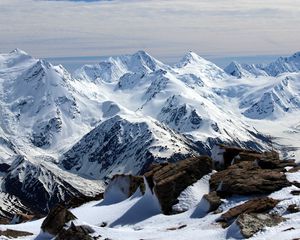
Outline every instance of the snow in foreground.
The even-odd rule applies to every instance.
[[[101,239],[109,238],[115,240],[135,240],[146,239],[150,240],[161,239],[167,240],[206,239],[237,239],[242,238],[235,224],[232,224],[228,229],[224,229],[215,221],[220,217],[221,213],[217,214],[210,213],[202,217],[204,212],[200,210],[206,208],[199,203],[195,206],[191,201],[184,204],[185,199],[201,199],[200,195],[208,192],[208,176],[205,176],[192,186],[191,186],[181,195],[180,200],[181,206],[190,207],[188,211],[177,215],[167,216],[160,213],[159,206],[156,198],[148,189],[143,197],[138,191],[128,199],[124,200],[115,193],[100,202],[91,202],[71,211],[78,218],[76,225],[84,224],[89,225],[96,231],[94,236],[102,235]],[[263,231],[256,234],[250,239],[292,239],[300,236],[300,213],[286,214],[287,205],[293,204],[300,205],[300,196],[293,196],[289,192],[298,188],[292,186],[273,193],[269,197],[282,200],[273,211],[283,215],[287,220],[276,227],[268,228]],[[17,225],[0,225],[0,230],[11,229],[31,232],[35,235],[29,237],[17,238],[24,240],[34,239],[38,240],[45,239],[52,239],[53,237],[40,232],[40,227],[43,219]],[[236,196],[227,200],[220,206],[223,212],[247,200],[245,197]],[[300,181],[300,172],[287,174],[288,179]],[[100,227],[104,222],[108,225],[105,227]],[[0,239],[6,239],[4,236]]]

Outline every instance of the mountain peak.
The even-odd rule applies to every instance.
[[[300,58],[300,51],[297,52],[292,55],[293,58]]]
[[[191,64],[192,65],[196,64],[197,65],[201,64],[201,65],[209,63],[208,61],[201,57],[196,53],[192,51],[189,51],[189,52],[185,54],[183,58],[181,59],[177,65],[177,67],[181,68]]]
[[[243,75],[242,71],[243,71],[241,64],[237,63],[239,62],[233,61],[223,70],[230,75],[234,76],[238,78],[241,78]]]
[[[193,62],[198,62],[199,60],[203,60],[203,58],[199,56],[199,55],[192,51],[189,51],[188,54],[187,52],[183,58],[184,61],[192,63]]]
[[[140,50],[138,51],[134,54],[132,55],[136,56],[147,57],[152,57],[150,54],[143,50]]]
[[[28,57],[28,53],[18,48],[15,49],[10,52],[10,54],[23,55],[27,55]]]

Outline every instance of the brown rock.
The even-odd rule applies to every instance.
[[[265,214],[257,213],[253,213],[247,214],[249,213],[244,213],[239,216],[236,222],[240,229],[241,234],[246,238],[249,238],[259,231],[263,230],[266,227],[272,227],[277,225],[283,221],[286,220],[280,216],[276,215]]]
[[[228,146],[224,145],[219,145],[220,148],[224,151],[223,156],[224,163],[223,169],[229,168],[228,167],[233,164],[236,164],[247,161],[248,162],[256,162],[261,168],[266,169],[273,169],[279,171],[285,171],[284,167],[296,167],[295,161],[293,160],[283,160],[285,161],[280,160],[280,158],[279,153],[273,150],[272,151],[260,152],[255,151],[241,148]],[[221,168],[222,170],[222,166],[220,166],[219,169]]]
[[[210,180],[210,187],[211,191],[217,191],[218,195],[222,197],[229,196],[233,194],[243,195],[262,194],[270,193],[291,185],[288,181],[286,177],[283,173],[277,171],[266,169],[262,169],[252,162],[240,162],[242,163],[235,164],[222,171],[213,174]]]
[[[44,232],[47,232],[53,235],[56,235],[62,230],[66,223],[70,222],[71,220],[75,220],[76,218],[71,212],[61,205],[58,205],[52,209],[46,218],[43,222],[41,228]]]
[[[218,146],[224,151],[223,154],[224,166],[218,166],[220,167],[218,168],[225,169],[234,163],[238,163],[244,161],[253,161],[257,159],[257,157],[260,157],[261,153],[251,150],[240,148],[238,147],[228,146],[221,144]]]
[[[208,212],[214,211],[218,209],[218,208],[222,203],[222,201],[220,197],[219,197],[215,191],[211,192],[208,194],[206,194],[202,197],[209,203],[209,207],[210,205]]]
[[[96,232],[91,228],[88,226],[76,226],[72,223],[70,227],[67,229],[63,229],[61,230],[56,238],[56,240],[91,240],[93,239],[89,234]]]
[[[279,202],[279,200],[272,199],[272,198],[265,197],[263,198],[259,198],[251,200],[248,201],[242,204],[232,208],[225,213],[221,215],[220,220],[222,221],[226,221],[227,223],[231,221],[240,215],[244,213],[263,213],[268,211],[274,208]]]
[[[300,211],[299,207],[295,204],[292,204],[288,206],[287,211],[291,213],[295,213]]]
[[[16,238],[21,237],[34,235],[32,233],[23,231],[19,231],[10,229],[8,229],[4,231],[0,230],[0,236],[4,236],[10,238]]]
[[[184,160],[174,163],[169,163],[152,167],[152,170],[146,173],[145,176],[149,184],[149,186],[155,193],[160,203],[162,210],[164,214],[172,214],[172,206],[179,202],[177,199],[181,192],[201,178],[212,171],[212,158],[205,156],[201,157],[195,157]]]

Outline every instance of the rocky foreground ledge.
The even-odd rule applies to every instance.
[[[143,176],[121,175],[115,175],[106,189],[103,201],[113,203],[112,195],[118,194],[119,202],[138,194],[151,194],[158,204],[163,214],[168,215],[177,214],[189,209],[175,207],[179,202],[180,195],[188,188],[201,179],[209,179],[209,192],[203,195],[192,217],[201,218],[209,214],[217,214],[215,222],[234,236],[248,238],[267,227],[273,227],[287,220],[277,208],[282,200],[272,198],[269,194],[290,186],[300,187],[300,183],[288,179],[286,173],[297,172],[299,168],[294,161],[286,160],[281,160],[278,153],[274,151],[261,153],[239,148],[220,145],[215,153],[218,161],[206,156],[189,158],[175,163],[168,163],[154,164]],[[87,225],[78,224],[74,215],[62,205],[58,205],[50,211],[41,226],[42,232],[55,236],[57,240],[68,239],[102,239],[101,236],[96,236],[93,228]],[[238,204],[226,209],[225,206],[236,196],[246,199]],[[290,203],[283,212],[299,212],[299,205]],[[300,191],[294,190],[288,194],[299,195]],[[107,223],[103,223],[104,228]]]

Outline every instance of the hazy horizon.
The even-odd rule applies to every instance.
[[[214,63],[219,67],[224,68],[233,61],[236,61],[240,63],[247,63],[251,64],[260,63],[270,63],[282,55],[271,55],[249,56],[231,56],[218,58],[214,58],[210,56],[203,56],[202,54],[201,58],[202,57]],[[56,65],[61,63],[68,71],[73,72],[77,69],[86,64],[94,64],[98,63],[103,59],[111,56],[82,56],[80,57],[50,57],[42,58]],[[179,62],[183,56],[178,56],[173,58],[161,57],[163,58],[158,58],[150,53],[149,54],[156,58],[160,61],[164,63],[169,65],[173,65]],[[132,52],[127,54],[133,54]],[[116,56],[118,55],[111,55]]]
[[[241,1],[231,0],[198,1],[194,0],[183,1],[175,0],[113,0],[109,1],[73,0],[0,0],[0,27],[2,34],[0,41],[0,52],[7,52],[17,47],[23,49],[35,57],[42,58],[111,56],[132,53],[142,48],[158,59],[170,61],[178,59],[190,50],[210,59],[232,58],[232,56],[244,56],[248,57],[289,55],[299,50],[300,33],[295,28],[300,25],[300,2],[296,0],[277,0],[271,1],[245,0]]]

